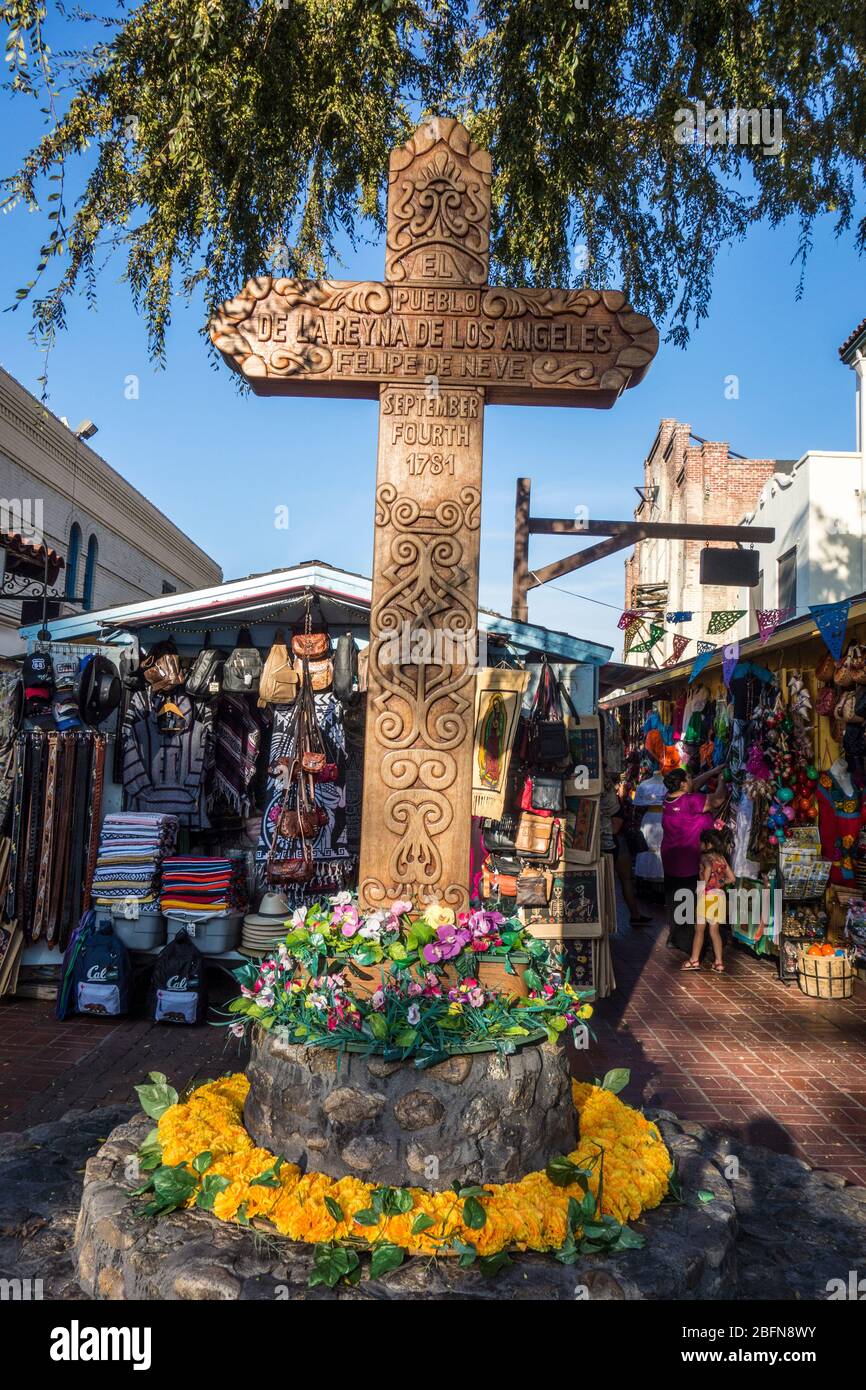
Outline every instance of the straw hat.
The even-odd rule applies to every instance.
[[[267,892],[262,897],[257,912],[248,914],[244,918],[241,951],[254,955],[258,955],[268,951],[286,935],[288,920],[291,915],[291,909],[285,897],[281,893]]]

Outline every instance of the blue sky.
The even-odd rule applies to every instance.
[[[531,476],[535,514],[568,516],[580,504],[596,517],[629,518],[660,417],[675,416],[708,440],[725,440],[746,456],[793,458],[810,449],[845,450],[854,448],[854,376],[838,362],[837,347],[866,312],[864,269],[849,240],[835,240],[830,219],[818,225],[801,301],[795,300],[797,227],[758,228],[743,243],[719,253],[710,312],[684,351],[664,344],[642,385],[628,392],[611,411],[494,407],[486,410],[481,585],[482,605],[510,612],[514,487],[517,475]],[[69,307],[69,327],[50,358],[48,406],[74,424],[88,416],[99,425],[96,450],[221,564],[227,579],[315,557],[366,574],[371,568],[377,409],[375,402],[241,397],[227,367],[214,372],[200,331],[204,310],[178,299],[168,342],[167,370],[157,370],[148,362],[145,332],[113,263],[102,276],[96,313],[78,301]],[[530,620],[620,647],[616,621],[623,601],[623,552],[561,581],[582,598],[548,588],[530,594]],[[0,308],[13,303],[15,289],[32,277],[45,222],[20,208],[0,219]],[[37,395],[43,359],[29,339],[27,307],[0,316],[0,364]],[[339,278],[381,278],[384,256],[382,244],[347,253],[329,272]],[[3,98],[6,163],[37,129],[24,104]],[[569,541],[533,537],[530,563],[543,564],[569,552]],[[140,378],[139,399],[125,399],[125,379],[132,373]],[[739,400],[725,399],[725,377],[739,376]],[[274,527],[275,507],[290,508],[289,530]]]

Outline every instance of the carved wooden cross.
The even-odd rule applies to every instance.
[[[625,389],[641,381],[658,347],[658,331],[617,292],[488,287],[491,159],[453,118],[435,118],[390,156],[385,283],[259,277],[219,310],[209,325],[212,342],[258,394],[364,397],[380,401],[360,887],[361,902],[372,908],[399,898],[464,907],[468,904],[474,698],[474,662],[478,591],[483,417],[485,403],[611,407]]]

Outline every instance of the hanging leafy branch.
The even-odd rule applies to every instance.
[[[43,213],[47,226],[33,278],[18,294],[32,303],[35,334],[50,345],[74,291],[94,297],[102,259],[120,250],[134,302],[145,318],[152,355],[163,358],[174,295],[202,292],[208,310],[232,295],[249,276],[270,269],[315,276],[333,267],[341,235],[352,242],[382,230],[387,155],[427,113],[458,115],[494,156],[493,278],[512,283],[619,285],[680,344],[707,311],[715,255],[759,220],[797,219],[799,256],[806,262],[815,218],[828,211],[861,251],[866,243],[866,218],[855,221],[866,155],[866,12],[847,0],[482,0],[198,0],[148,0],[101,17],[55,4],[50,25],[92,38],[86,47],[53,55],[46,40],[47,6],[40,0],[0,1],[10,87],[19,99],[41,101],[46,133],[3,183],[8,209],[19,203]],[[701,100],[709,107],[781,112],[782,144],[771,153],[761,144],[690,145],[676,139],[677,114]]]

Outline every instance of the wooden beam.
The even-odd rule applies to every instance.
[[[528,622],[528,605],[527,598],[531,479],[525,477],[517,479],[515,509],[515,529],[511,618],[515,621]]]
[[[537,570],[530,571],[526,585],[527,589],[537,587],[601,559],[628,546],[631,542],[629,537],[613,536],[596,544]]]
[[[735,541],[741,543],[767,543],[775,539],[775,529],[768,527],[705,525],[688,523],[632,522],[605,520],[590,520],[579,522],[570,519],[528,518],[529,534],[608,536],[623,537],[626,544],[650,538],[715,541]]]

